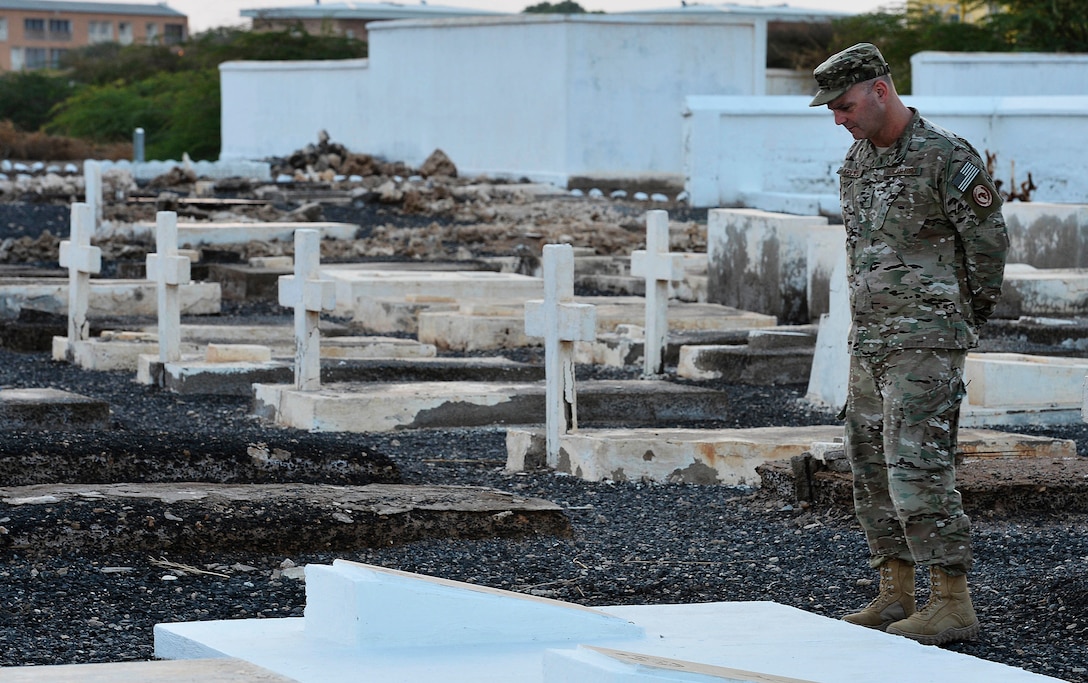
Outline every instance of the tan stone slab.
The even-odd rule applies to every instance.
[[[80,683],[145,683],[151,680],[160,683],[289,683],[296,681],[239,659],[225,658],[220,659],[205,659],[84,664],[49,666],[8,667],[0,668],[0,679],[8,683],[70,683],[76,681]]]
[[[590,481],[648,481],[740,486],[761,486],[761,479],[756,468],[769,461],[787,460],[808,450],[816,442],[830,442],[843,437],[842,426],[821,426],[710,430],[675,429],[665,430],[635,429],[581,430],[561,437],[560,456],[556,469]],[[1076,455],[1075,442],[979,429],[962,429],[960,433],[960,446],[966,457],[992,458],[1017,456],[1072,457]],[[508,436],[508,469],[519,469],[541,459],[528,452],[540,446],[538,440]]]

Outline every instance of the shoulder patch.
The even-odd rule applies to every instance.
[[[955,175],[951,181],[954,188],[959,191],[963,198],[980,220],[984,220],[990,217],[1001,205],[1001,200],[996,189],[991,183],[987,175],[974,163],[966,162]]]

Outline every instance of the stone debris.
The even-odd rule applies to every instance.
[[[600,190],[581,200],[547,184],[461,176],[454,160],[438,148],[417,168],[349,150],[322,131],[317,142],[272,163],[272,182],[248,178],[202,179],[185,162],[140,186],[129,171],[114,168],[102,174],[103,193],[102,224],[97,228],[94,244],[102,249],[105,265],[121,260],[140,261],[154,248],[153,238],[134,238],[128,225],[154,222],[157,211],[177,211],[180,222],[347,222],[361,226],[357,240],[323,240],[321,261],[374,259],[463,260],[485,255],[514,256],[517,249],[530,249],[538,259],[544,243],[566,243],[591,249],[599,255],[625,255],[643,246],[646,200],[629,200],[627,191],[611,192],[611,200]],[[85,198],[82,170],[72,164],[65,169],[31,170],[0,182],[0,263],[56,263],[61,235],[67,235],[67,220],[58,220],[52,235],[31,228],[41,219],[24,205],[66,207]],[[677,250],[705,250],[705,226],[685,217],[691,213],[661,192],[646,193],[655,208],[669,208],[673,214],[671,229]],[[236,253],[242,261],[252,257],[290,255],[293,245],[255,241],[222,248]]]

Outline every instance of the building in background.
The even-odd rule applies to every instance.
[[[344,2],[243,10],[239,14],[252,20],[252,29],[257,31],[284,30],[299,27],[312,35],[335,35],[367,41],[367,24],[374,21],[405,19],[444,19],[504,14],[484,10],[423,4],[411,5],[391,2],[373,3]]]
[[[999,12],[998,2],[977,2],[970,0],[907,0],[907,10],[922,10],[936,12],[951,20],[966,23],[975,23],[987,15]]]
[[[188,20],[186,15],[170,8],[165,4],[135,4],[42,0],[0,0],[0,71],[56,68],[62,55],[69,50],[103,42],[159,44],[171,45],[184,41],[188,36]]]

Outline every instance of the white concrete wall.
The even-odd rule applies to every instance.
[[[1088,95],[1088,54],[930,52],[920,52],[911,56],[911,94],[915,96],[1057,96]]]
[[[326,130],[334,141],[344,144],[350,149],[362,152],[370,136],[367,103],[368,59],[350,60],[239,62],[225,62],[220,65],[221,93],[221,160],[264,159],[273,156],[284,156],[309,144],[316,144],[319,131]]]
[[[561,183],[579,175],[600,178],[666,178],[679,185],[684,177],[680,120],[686,95],[693,93],[740,95],[765,93],[766,21],[757,17],[714,16],[694,18],[606,15],[522,16],[450,20],[381,22],[370,27],[370,59],[339,62],[229,63],[222,65],[222,159],[244,159],[283,155],[314,141],[322,128],[350,149],[418,165],[436,148],[442,148],[465,174],[521,176]]]
[[[686,186],[695,207],[740,206],[792,213],[838,215],[838,181],[836,173],[853,138],[846,130],[835,126],[831,113],[824,107],[808,107],[808,97],[721,97],[695,96],[687,97],[684,130]],[[1038,189],[1031,195],[1036,202],[1088,203],[1088,175],[1083,172],[1082,140],[1088,139],[1088,96],[1071,97],[939,98],[908,97],[904,100],[932,121],[966,138],[982,153],[997,153],[995,176],[1008,186],[1013,162],[1017,185],[1031,172]]]

